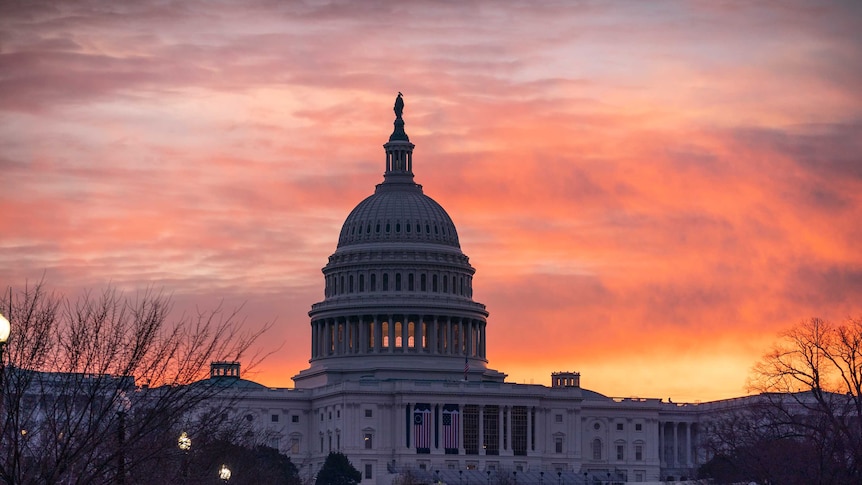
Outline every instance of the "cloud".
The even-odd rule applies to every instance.
[[[520,380],[547,380],[550,370],[583,369],[586,382],[607,384],[607,394],[628,394],[627,385],[641,395],[683,392],[698,369],[716,384],[691,390],[690,398],[725,397],[741,391],[744,373],[778,330],[805,317],[856,314],[860,264],[860,127],[858,7],[854,3],[757,5],[653,3],[624,8],[603,3],[391,2],[186,2],[174,5],[146,1],[133,4],[8,2],[0,6],[0,166],[8,186],[0,192],[0,260],[7,285],[45,277],[49,283],[68,292],[112,283],[131,290],[156,284],[177,295],[179,307],[209,306],[223,298],[245,305],[255,322],[279,318],[270,340],[286,343],[258,375],[268,385],[282,385],[307,362],[307,308],[323,298],[320,269],[333,251],[345,216],[381,182],[395,92],[405,92],[407,131],[415,144],[415,180],[450,213],[476,272],[475,299],[488,305],[490,364]],[[653,366],[663,380],[630,371]],[[524,335],[524,325],[541,330]]]

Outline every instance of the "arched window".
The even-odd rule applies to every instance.
[[[396,273],[395,276],[395,291],[401,291],[401,273]]]
[[[352,275],[349,275],[349,286],[348,290],[351,294],[354,290],[354,275],[350,274]]]
[[[438,292],[438,277],[435,273],[435,275],[432,275],[432,291],[434,292]]]
[[[592,442],[591,446],[592,450],[593,460],[602,460],[602,442],[599,438],[595,438]]]
[[[413,273],[409,273],[408,276],[408,291],[414,291],[414,275]]]
[[[388,273],[384,273],[382,277],[382,290],[384,291],[388,291],[389,289],[389,282]]]
[[[376,274],[372,273],[370,276],[370,291],[376,291]]]
[[[365,290],[365,281],[364,274],[360,274],[359,277],[359,292],[364,292]]]
[[[426,273],[425,275],[424,273],[420,275],[420,291],[424,292],[427,291],[426,279]]]

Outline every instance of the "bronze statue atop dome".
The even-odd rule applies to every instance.
[[[403,96],[401,92],[398,92],[394,107],[394,111],[396,115],[396,116],[399,120],[402,116],[404,105],[404,103],[402,97]]]

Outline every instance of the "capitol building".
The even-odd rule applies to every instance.
[[[337,247],[322,270],[326,285],[323,300],[310,306],[310,365],[293,376],[295,388],[267,388],[241,378],[239,362],[214,362],[211,377],[234,380],[242,395],[236,409],[266,435],[269,444],[291,457],[303,476],[313,476],[331,451],[343,452],[362,474],[362,484],[389,484],[405,472],[425,483],[438,481],[450,484],[533,483],[562,484],[642,482],[691,479],[704,459],[698,445],[703,418],[719,403],[677,404],[656,399],[614,398],[581,387],[578,372],[555,372],[549,386],[507,382],[505,373],[490,367],[492,351],[487,345],[489,311],[472,297],[474,268],[461,249],[457,230],[449,214],[414,181],[414,169],[421,174],[423,163],[413,156],[414,147],[405,130],[401,94],[396,99],[394,129],[385,147],[383,181],[348,214],[338,237]]]

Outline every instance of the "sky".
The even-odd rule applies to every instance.
[[[450,213],[475,273],[473,299],[488,305],[488,366],[506,373],[510,382],[548,384],[553,371],[579,371],[582,386],[612,396],[704,401],[744,395],[750,369],[785,329],[813,316],[840,322],[862,313],[862,2],[630,1],[456,1],[376,2],[256,0],[244,1],[1,1],[0,16],[0,286],[19,288],[40,280],[67,295],[111,285],[133,295],[151,286],[172,293],[176,311],[241,306],[249,327],[275,322],[254,350],[270,354],[248,377],[269,386],[292,387],[291,377],[309,365],[311,304],[323,300],[323,268],[349,212],[381,182],[396,92],[404,92],[406,131],[414,144],[415,181]]]

